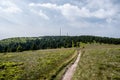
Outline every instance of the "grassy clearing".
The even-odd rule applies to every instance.
[[[120,45],[104,45],[95,44],[91,45],[87,45],[85,49],[83,51],[82,49],[82,54],[81,59],[79,63],[76,71],[73,77],[73,80],[120,80]]]
[[[56,72],[59,72],[62,67],[64,67],[69,61],[67,60],[71,60],[73,58],[73,54],[74,56],[76,55],[72,53],[74,53],[74,49],[50,49],[48,50],[41,50],[33,51],[29,51],[14,53],[0,54],[0,80],[47,80],[54,79],[54,78],[58,73]]]

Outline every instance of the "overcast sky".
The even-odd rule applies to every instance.
[[[62,31],[62,35],[72,35],[78,36],[79,35],[93,35],[100,36],[115,37],[119,37],[120,39],[120,0],[0,0],[0,39],[2,39],[12,37],[32,36],[36,36],[53,35],[60,35],[60,27]]]

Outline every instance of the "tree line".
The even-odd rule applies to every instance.
[[[0,41],[0,52],[19,52],[27,50],[31,50],[46,49],[59,48],[63,47],[65,48],[76,47],[80,47],[80,42],[87,43],[91,43],[95,42],[98,43],[102,44],[100,43],[111,44],[120,44],[120,38],[110,38],[106,37],[92,36],[46,36],[42,37],[25,37],[13,38],[5,39]]]

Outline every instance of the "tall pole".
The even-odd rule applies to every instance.
[[[61,26],[60,28],[60,37],[61,35]]]

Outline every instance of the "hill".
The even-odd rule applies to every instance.
[[[27,50],[33,50],[44,49],[59,48],[63,47],[66,48],[74,47],[78,47],[80,46],[80,42],[85,43],[98,43],[102,44],[100,43],[111,44],[120,44],[120,38],[111,38],[107,37],[91,36],[44,36],[42,37],[24,37],[10,38],[2,40],[0,40],[0,52],[17,52],[15,51],[19,52]]]

